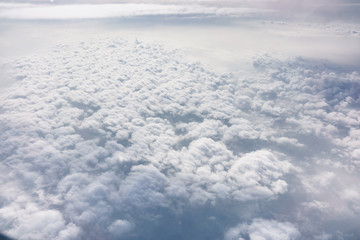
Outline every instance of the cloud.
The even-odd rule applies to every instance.
[[[194,5],[174,5],[150,3],[136,3],[114,4],[77,4],[57,5],[35,4],[16,4],[0,3],[0,18],[5,19],[18,19],[27,20],[36,19],[40,20],[45,19],[87,19],[110,18],[124,17],[147,16],[177,15],[188,16],[194,15],[227,16],[242,16],[253,15],[264,10],[256,10],[258,9],[235,7],[236,8],[214,6]]]
[[[294,19],[302,21],[320,21],[330,21],[339,20],[356,21],[358,18],[357,14],[359,11],[360,4],[356,1],[346,0],[317,1],[301,0],[296,2],[287,0],[272,0],[270,1],[256,1],[257,4],[264,8],[273,10],[275,16],[288,19]]]
[[[358,126],[359,72],[340,68],[327,62],[298,58],[277,58],[268,54],[255,57],[253,69],[241,76],[237,74],[218,74],[183,56],[180,51],[169,49],[161,45],[116,37],[84,41],[74,45],[60,44],[42,55],[20,58],[10,63],[16,82],[1,95],[0,126],[1,186],[0,230],[20,239],[47,239],[96,238],[115,239],[119,237],[134,239],[154,234],[168,227],[170,233],[187,232],[198,236],[211,226],[211,234],[221,237],[234,238],[296,239],[301,233],[317,236],[326,236],[340,232],[345,235],[354,233],[358,227],[347,223],[359,219],[359,201],[357,167]],[[345,229],[338,223],[345,223],[350,228]]]
[[[359,211],[360,213],[360,193],[356,189],[348,188],[344,190],[341,197],[349,201],[350,208],[354,211],[358,213]]]
[[[237,182],[241,186],[245,186],[244,190],[235,190],[234,194],[237,199],[253,199],[270,196],[286,192],[287,188],[287,183],[283,180],[281,178],[283,174],[289,172],[292,166],[288,163],[284,161],[279,161],[274,154],[268,151],[261,150],[246,155],[232,166],[229,170],[229,177]]]
[[[283,0],[231,1],[219,1],[215,0],[207,1],[200,0],[196,1],[189,1],[187,0],[175,1],[151,0],[147,1],[121,1],[109,0],[105,1],[91,0],[63,0],[49,1],[41,0],[29,1],[23,0],[16,4],[12,3],[11,1],[3,0],[1,4],[2,11],[0,17],[8,19],[63,19],[106,18],[135,16],[154,15],[198,15],[225,16],[236,17],[261,16],[266,18],[287,20],[318,21],[326,22],[337,20],[355,22],[359,19],[358,14],[360,6],[358,2],[354,1],[344,1],[338,0],[313,2],[308,0],[296,1]]]
[[[337,20],[355,22],[358,20],[358,14],[360,6],[357,2],[336,0],[328,1],[317,1],[315,2],[307,0],[297,1],[282,0],[232,1],[219,1],[215,0],[207,1],[200,0],[196,1],[187,1],[189,0],[175,1],[152,0],[146,1],[121,1],[109,0],[105,1],[91,0],[58,0],[54,1],[38,0],[23,0],[15,4],[7,0],[3,0],[0,4],[0,18],[11,19],[87,19],[141,16],[167,15],[186,16],[192,16],[197,15],[198,17],[209,16],[245,17],[254,16],[260,16],[269,19],[278,19],[287,20],[292,19],[306,21],[332,21]]]
[[[125,220],[117,220],[113,222],[108,228],[111,233],[117,237],[122,237],[126,234],[133,230],[134,227],[133,224]]]
[[[180,170],[171,180],[173,183],[169,186],[168,190],[179,197],[190,196],[190,201],[195,204],[204,203],[209,200],[214,201],[218,198],[221,199],[234,199],[238,201],[246,201],[258,199],[265,199],[274,197],[287,191],[287,183],[281,178],[292,169],[291,164],[285,161],[279,161],[275,155],[269,151],[263,150],[250,153],[239,159],[229,151],[224,144],[218,143],[208,138],[201,138],[192,142],[187,149],[183,148],[181,152],[172,154],[171,158],[176,158],[175,166]],[[185,196],[178,196],[180,192]],[[175,161],[170,159],[169,161]]]
[[[129,206],[133,206],[136,208],[151,207],[158,206],[162,206],[166,207],[168,204],[165,197],[163,193],[166,185],[168,185],[166,176],[160,173],[159,170],[152,166],[147,166],[139,165],[134,167],[120,187],[120,195],[121,201],[124,205]]]
[[[269,240],[273,240],[277,239],[286,240],[299,239],[300,234],[296,227],[292,224],[288,222],[279,222],[272,220],[258,219],[254,219],[251,224],[239,224],[238,226],[231,228],[226,232],[225,236],[225,240],[240,239],[245,239],[241,237],[247,237],[251,240],[263,239]]]
[[[328,188],[332,181],[336,176],[333,172],[321,172],[316,175],[304,180],[303,183],[304,184],[306,189],[311,192],[316,192],[321,189]]]
[[[59,235],[63,235],[67,231],[68,231],[63,218],[62,217],[61,213],[55,210],[46,210],[42,211],[36,211],[32,213],[27,213],[18,219],[17,220],[17,227],[9,231],[9,235],[13,236],[19,239],[40,239],[51,238],[56,239]],[[48,230],[44,232],[44,228]]]

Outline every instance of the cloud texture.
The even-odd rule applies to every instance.
[[[189,60],[178,51],[167,49],[160,45],[119,38],[106,38],[99,40],[82,42],[75,46],[57,45],[50,54],[33,56],[12,62],[12,73],[18,82],[1,95],[0,122],[0,182],[0,230],[19,239],[153,239],[160,234],[165,239],[208,238],[214,236],[220,239],[302,239],[311,236],[356,235],[356,226],[350,223],[347,229],[333,227],[333,223],[356,222],[360,216],[360,196],[358,180],[359,158],[359,110],[360,76],[358,72],[341,69],[328,63],[296,58],[279,59],[266,55],[255,57],[253,71],[241,74],[216,74]],[[335,176],[345,176],[340,182]]]

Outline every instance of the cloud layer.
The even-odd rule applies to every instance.
[[[56,0],[52,1],[40,0],[24,0],[13,3],[14,1],[0,0],[0,19],[27,19],[48,20],[81,19],[118,18],[142,16],[171,16],[180,18],[184,17],[197,18],[220,17],[234,17],[238,18],[255,16],[268,19],[296,20],[307,21],[311,20],[331,22],[336,21],[349,21],[357,24],[359,19],[360,5],[358,2],[349,0],[313,1],[306,0],[298,1],[283,0],[229,1],[206,0],[192,1],[185,0],[177,1],[150,0],[148,1],[121,1],[109,0],[105,1],[91,0]]]
[[[125,17],[148,16],[162,16],[166,15],[183,16],[227,16],[250,16],[265,11],[259,9],[240,7],[227,7],[211,6],[188,4],[177,5],[146,3],[104,4],[77,4],[57,5],[35,4],[24,4],[0,3],[0,18],[5,19],[17,19],[28,20],[35,19],[39,20],[54,19],[89,19],[108,18]]]
[[[355,222],[360,218],[359,165],[359,110],[360,76],[357,71],[344,70],[325,62],[295,58],[280,59],[265,55],[254,58],[254,71],[238,74],[216,74],[189,60],[176,50],[169,50],[160,45],[119,38],[106,38],[80,43],[74,46],[58,45],[51,53],[23,58],[12,63],[12,73],[18,82],[1,95],[0,122],[0,182],[0,230],[19,239],[154,239],[160,235],[168,239],[198,238],[207,240],[211,236],[227,239],[287,239],[356,234]],[[347,223],[346,230],[341,224],[334,228],[334,223]],[[342,176],[341,181],[334,176]]]

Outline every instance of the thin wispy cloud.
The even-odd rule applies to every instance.
[[[2,3],[0,6],[0,18],[11,19],[86,19],[107,18],[124,17],[139,16],[172,15],[201,15],[224,16],[245,16],[265,11],[253,8],[242,8],[218,7],[198,5],[175,5],[153,4],[143,4],[139,3],[135,4],[130,3],[124,4],[82,4],[60,5],[46,5],[24,4],[12,4]]]
[[[112,1],[81,0],[73,1],[61,1],[22,1],[15,3],[8,1],[0,1],[0,18],[13,19],[85,19],[110,18],[151,15],[179,15],[177,16],[196,15],[227,16],[233,17],[258,16],[305,20],[314,19],[326,21],[332,21],[338,19],[348,20],[359,19],[360,4],[356,2],[335,0],[327,1],[315,1],[304,0],[300,1],[278,0],[238,1],[189,1],[185,0],[181,1]]]

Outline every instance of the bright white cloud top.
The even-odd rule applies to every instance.
[[[360,219],[360,77],[359,64],[347,64],[351,59],[340,64],[321,59],[294,56],[289,48],[280,54],[245,51],[250,43],[236,48],[234,56],[244,47],[243,65],[234,63],[226,73],[195,61],[188,51],[174,48],[183,39],[200,37],[190,34],[168,45],[149,40],[144,32],[143,38],[122,32],[118,34],[113,32],[105,36],[84,36],[82,40],[64,41],[68,35],[60,37],[57,45],[25,56],[1,60],[0,127],[0,232],[18,239],[240,239],[357,239]],[[198,2],[197,8],[185,7],[186,2],[169,5],[132,3],[121,9],[119,4],[97,6],[99,11],[93,12],[95,5],[80,5],[81,1],[68,1],[66,5],[48,5],[29,3],[1,5],[0,18],[15,24],[21,19],[50,19],[99,18],[153,15],[203,15],[220,16],[219,9],[230,9],[225,15],[238,14],[230,1],[220,8],[217,1]],[[287,40],[298,34],[288,30],[291,26],[308,37],[322,32],[351,43],[359,42],[358,25],[328,25],[290,22],[286,32],[280,32],[287,23],[265,21],[255,24],[247,19],[243,25],[262,29],[271,28],[268,32],[260,33],[233,25],[231,30],[242,30],[240,34],[226,35],[241,40],[241,34],[261,37],[277,32]],[[230,55],[224,46],[207,56]],[[169,40],[166,28],[159,30],[154,28],[154,32],[164,34],[163,38]],[[332,51],[328,53],[338,57],[345,47]],[[209,50],[214,45],[204,43],[203,51]],[[306,43],[313,43],[312,49],[319,47],[309,38]],[[221,38],[212,35],[214,39],[222,45]],[[81,14],[80,7],[90,7]],[[229,57],[228,62],[241,58]],[[282,7],[286,2],[275,1]],[[240,12],[234,22],[239,21]],[[354,59],[359,56],[355,50]],[[198,39],[206,39],[209,34]],[[256,2],[262,6],[265,2]]]
[[[101,39],[94,42],[83,42],[76,46],[59,45],[49,56],[33,56],[13,62],[14,72],[18,81],[7,95],[2,96],[1,121],[1,218],[2,231],[20,239],[62,239],[103,237],[107,239],[126,238],[145,238],[146,232],[155,233],[157,228],[169,228],[166,236],[170,237],[185,231],[204,237],[210,234],[199,230],[207,224],[215,226],[214,234],[224,233],[225,240],[235,236],[259,236],[265,233],[265,239],[275,239],[281,235],[285,239],[294,239],[300,236],[300,232],[315,234],[323,230],[322,226],[341,217],[359,219],[359,187],[356,175],[340,181],[334,178],[335,174],[345,175],[347,171],[357,172],[359,160],[358,148],[359,100],[359,72],[333,72],[330,66],[301,59],[278,60],[267,56],[256,59],[254,65],[259,71],[240,80],[231,75],[218,75],[205,69],[196,63],[188,62],[175,51],[165,49],[161,46],[121,39]],[[258,219],[248,226],[242,224],[233,229],[235,219],[246,222],[250,216],[260,216],[266,205],[277,205],[278,200],[281,209],[270,214],[270,220]],[[194,216],[199,226],[187,227],[176,222],[185,220],[187,211],[206,211],[206,216]],[[312,221],[318,218],[318,214],[328,216],[312,229],[301,223],[303,218]],[[217,217],[228,207],[235,209],[225,220]],[[286,198],[296,198],[303,191],[307,192],[300,200],[287,202]],[[288,212],[284,222],[279,220],[282,211]],[[317,168],[327,168],[327,172],[317,172]],[[270,225],[267,233],[261,225]],[[300,210],[305,216],[295,216]]]

